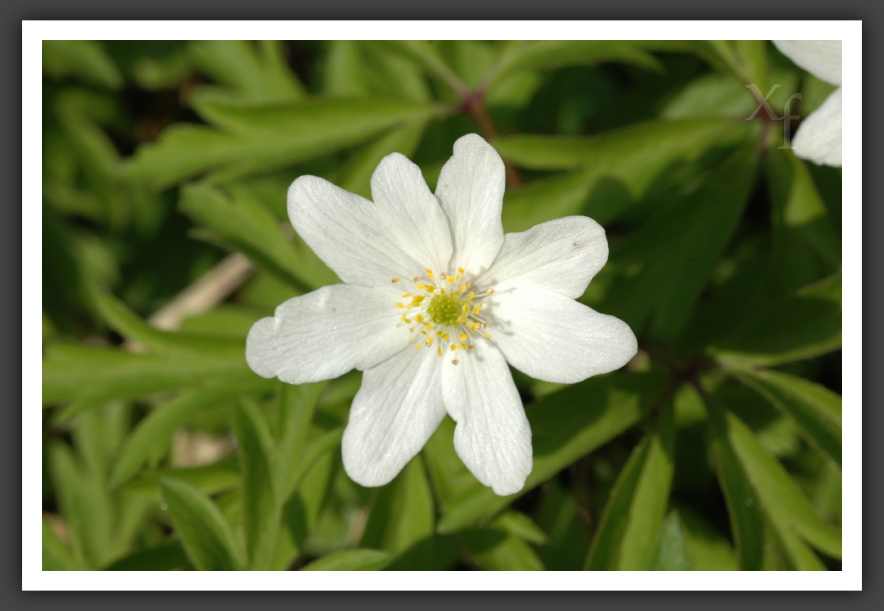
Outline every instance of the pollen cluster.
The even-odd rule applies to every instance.
[[[493,289],[478,293],[473,290],[471,282],[464,279],[465,273],[461,267],[454,276],[442,272],[437,276],[431,269],[425,269],[425,278],[415,277],[411,280],[412,289],[401,294],[401,300],[396,306],[403,310],[398,327],[407,327],[411,335],[409,343],[414,343],[416,350],[435,347],[437,354],[441,357],[459,350],[469,350],[474,348],[473,338],[476,334],[490,339],[491,334],[486,332],[488,324],[481,316],[486,304],[481,301],[494,293]],[[396,283],[403,281],[394,277],[391,282]],[[451,362],[456,366],[459,361],[454,357]]]

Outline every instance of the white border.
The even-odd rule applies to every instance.
[[[30,590],[440,590],[715,590],[726,589],[787,590],[862,590],[862,384],[861,361],[862,339],[862,181],[862,94],[862,22],[784,22],[574,22],[372,22],[279,22],[175,21],[27,22],[22,23],[22,195],[23,199],[22,388],[22,590]],[[394,573],[351,573],[344,579],[333,573],[212,573],[190,572],[106,573],[41,572],[40,446],[35,442],[42,437],[38,390],[41,377],[41,352],[32,330],[41,328],[42,288],[37,270],[42,264],[42,237],[35,235],[42,187],[41,110],[34,102],[42,98],[41,56],[43,39],[93,39],[138,40],[161,39],[364,39],[367,33],[378,39],[761,39],[843,39],[843,256],[844,264],[843,383],[844,416],[843,473],[843,571],[818,574],[796,573],[580,573],[409,573],[407,580]]]

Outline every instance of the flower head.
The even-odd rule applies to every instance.
[[[594,220],[576,215],[544,223],[524,232],[504,235],[501,214],[505,178],[503,162],[493,148],[477,135],[465,135],[454,144],[454,156],[443,166],[435,195],[430,192],[417,166],[396,152],[383,159],[371,178],[372,202],[343,190],[322,179],[308,175],[295,180],[288,191],[288,212],[295,230],[345,284],[331,286],[288,300],[250,329],[245,354],[250,367],[260,375],[296,384],[335,378],[354,368],[364,371],[362,385],[354,399],[342,443],[343,463],[350,478],[365,486],[385,485],[417,454],[447,414],[457,423],[454,442],[458,454],[476,478],[502,496],[520,491],[532,467],[531,431],[507,362],[531,377],[569,384],[621,367],[635,355],[638,342],[629,327],[617,318],[596,312],[575,300],[606,261],[608,252],[604,231]]]
[[[841,82],[842,74],[841,41],[773,41],[776,47],[797,65],[823,81],[839,86],[823,103],[820,107],[804,118],[792,142],[796,156],[820,164],[840,167],[842,163],[842,95]]]

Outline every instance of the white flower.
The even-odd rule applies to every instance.
[[[578,216],[549,221],[524,232],[504,235],[500,216],[505,182],[503,161],[492,147],[477,135],[465,135],[454,144],[454,156],[443,166],[435,195],[429,191],[418,167],[399,153],[383,158],[370,180],[374,203],[310,175],[295,180],[288,191],[288,212],[295,230],[344,282],[288,300],[277,308],[274,317],[258,321],[247,336],[246,359],[257,374],[296,384],[335,378],[354,368],[364,371],[362,385],[353,402],[342,444],[343,462],[349,477],[366,487],[387,484],[418,453],[447,413],[457,422],[454,442],[458,454],[476,478],[502,496],[520,491],[532,467],[531,431],[507,362],[528,375],[551,382],[572,383],[620,368],[636,354],[637,340],[628,326],[617,318],[596,312],[575,300],[606,261],[608,249],[603,229],[593,220]]]
[[[803,120],[792,142],[796,156],[809,160],[817,164],[841,167],[842,163],[842,90],[841,86],[842,72],[842,41],[773,41],[777,48],[797,65],[822,80],[838,87],[824,102],[821,106]]]

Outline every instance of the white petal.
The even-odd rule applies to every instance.
[[[392,480],[411,459],[419,452],[446,414],[440,387],[440,367],[444,364],[434,351],[426,349],[415,351],[411,345],[386,361],[364,372],[362,385],[353,402],[342,443],[343,462],[346,471],[353,480],[364,486],[380,486]]]
[[[536,226],[525,232],[506,234],[503,247],[489,270],[475,281],[476,286],[491,287],[500,290],[510,286],[529,286],[547,289],[574,298],[582,295],[591,279],[604,266],[608,256],[608,247],[604,229],[592,219],[582,216],[572,216],[549,221]]]
[[[813,40],[801,40],[797,41],[773,41],[777,48],[797,65],[817,77],[831,84],[841,85],[842,71],[842,44],[840,40],[835,41]]]
[[[495,295],[495,300],[489,305],[485,315],[489,322],[488,330],[509,363],[529,376],[546,381],[562,383],[575,383],[592,376],[616,370],[626,364],[637,353],[637,339],[626,323],[612,316],[599,313],[580,303],[556,293],[542,290],[512,288]]]
[[[819,108],[803,119],[792,142],[795,155],[819,164],[841,167],[842,163],[842,90],[839,88],[830,95]]]
[[[399,153],[393,153],[383,159],[373,174],[371,180],[372,197],[376,205],[397,219],[398,223],[395,227],[400,244],[424,266],[437,271],[446,271],[452,252],[451,233],[447,218],[435,196],[429,190],[418,166]]]
[[[503,243],[503,232],[501,213],[505,182],[504,164],[497,152],[477,134],[469,134],[458,139],[454,145],[454,154],[442,168],[436,190],[436,195],[449,219],[454,243],[454,252],[451,262],[452,269],[462,267],[475,275],[487,269],[497,255]]]
[[[390,283],[392,277],[410,278],[426,269],[427,264],[423,261],[433,249],[423,248],[422,239],[425,234],[413,235],[412,217],[423,214],[419,197],[411,201],[416,208],[404,216],[398,208],[377,204],[342,189],[321,178],[310,176],[303,176],[294,181],[288,190],[288,213],[294,228],[315,253],[346,283],[367,286],[379,286]],[[436,230],[444,234],[450,233],[447,225],[428,225],[426,231]]]
[[[297,384],[335,378],[352,369],[366,369],[388,358],[407,344],[408,333],[403,329],[396,327],[401,310],[396,307],[399,291],[393,287],[371,288],[334,284],[286,301],[276,309],[274,317],[263,318],[254,324],[248,335],[246,343],[246,361],[255,372],[266,378],[276,377],[285,382]]]
[[[454,365],[446,358],[443,369],[443,394],[448,412],[457,423],[454,440],[456,451],[466,465],[479,481],[501,496],[512,494],[521,490],[532,467],[531,431],[517,390],[503,356],[489,341],[478,341],[474,350],[456,352],[459,364]]]

